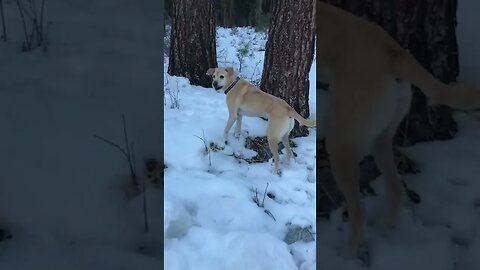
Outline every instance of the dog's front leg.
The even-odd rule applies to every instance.
[[[237,140],[240,136],[242,121],[242,115],[238,114],[237,115],[236,125],[235,134],[235,138],[237,138]]]
[[[230,114],[225,127],[224,132],[224,140],[225,144],[228,144],[228,133],[232,126],[236,120],[237,118],[236,114],[230,115],[232,114]]]

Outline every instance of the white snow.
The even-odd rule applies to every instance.
[[[139,175],[143,175],[143,159],[150,157],[161,158],[161,89],[162,55],[160,49],[162,38],[159,34],[162,26],[160,2],[146,0],[132,1],[122,0],[82,1],[78,0],[46,1],[46,20],[53,22],[49,33],[50,45],[46,55],[41,50],[25,53],[20,51],[23,31],[15,0],[4,1],[9,41],[0,45],[0,125],[0,227],[12,233],[13,239],[0,242],[0,269],[10,270],[49,269],[158,269],[162,258],[161,227],[161,190],[151,185],[147,187],[150,233],[143,233],[142,196],[127,200],[124,194],[129,178],[128,166],[123,156],[113,147],[94,138],[97,134],[123,145],[122,114],[126,116],[130,138],[135,144]]]
[[[240,140],[236,140],[230,132],[229,144],[223,150],[205,155],[203,138],[208,144],[212,142],[223,147],[223,131],[228,115],[224,93],[218,93],[211,88],[191,86],[186,78],[171,76],[165,73],[164,148],[165,163],[168,167],[165,172],[165,206],[164,210],[165,228],[165,268],[170,270],[185,269],[205,270],[242,269],[268,270],[315,269],[315,242],[287,244],[283,241],[289,226],[310,227],[314,234],[316,226],[315,203],[316,194],[315,179],[316,131],[312,128],[308,137],[293,139],[299,146],[293,150],[299,155],[290,166],[281,165],[282,177],[272,175],[272,162],[252,164],[242,163],[230,155],[234,153],[248,158],[254,156],[255,152],[244,147],[245,136],[266,136],[266,122],[258,118],[244,118]],[[217,57],[219,66],[232,66],[245,79],[255,82],[259,81],[263,67],[266,33],[256,33],[252,28],[217,28]],[[311,117],[315,117],[315,63],[310,72],[310,98]],[[268,182],[268,192],[275,194],[275,200],[265,196],[264,210],[252,201],[257,190],[261,202]],[[243,47],[247,48],[244,58],[238,57],[236,53]],[[165,58],[165,72],[168,66],[168,58]],[[179,106],[172,106],[177,99]],[[274,218],[263,211],[268,210]]]
[[[470,270],[479,269],[480,239],[480,169],[479,165],[480,159],[480,117],[478,113],[467,114],[458,112],[454,114],[460,130],[453,140],[421,143],[405,148],[406,153],[418,163],[422,173],[417,175],[408,175],[405,179],[409,186],[421,195],[422,201],[418,206],[405,201],[397,228],[392,231],[385,231],[370,224],[367,227],[367,237],[370,241],[371,265],[369,269],[378,270],[388,269],[392,270],[401,269],[422,270],[426,269],[449,270],[453,269]],[[473,1],[459,1],[458,20],[458,37],[460,53],[461,72],[460,77],[463,81],[477,83],[480,73],[478,37],[477,16],[480,9],[480,3]],[[323,270],[362,269],[360,261],[347,261],[338,256],[338,250],[344,243],[346,226],[341,220],[341,210],[332,213],[331,221],[319,221],[318,236],[319,249],[318,254],[319,265]],[[366,198],[368,218],[371,222],[376,214],[378,205],[384,205],[386,201],[383,192],[383,184],[380,176],[375,182],[374,188],[381,196]],[[328,95],[322,92],[320,99],[328,100]]]

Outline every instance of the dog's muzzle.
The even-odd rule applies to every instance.
[[[219,86],[217,82],[215,80],[212,84],[213,88],[218,91],[218,90],[222,89],[223,86]]]

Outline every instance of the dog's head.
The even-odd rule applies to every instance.
[[[211,76],[212,76],[212,87],[217,91],[223,90],[224,87],[229,85],[235,80],[236,76],[236,75],[233,68],[229,67],[220,67],[216,68],[211,68],[207,70],[206,75]]]

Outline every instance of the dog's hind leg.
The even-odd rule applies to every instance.
[[[289,165],[293,156],[293,153],[290,145],[289,138],[289,133],[288,133],[284,135],[282,139],[283,144],[286,150],[286,155],[287,155],[285,160],[285,164],[288,165]]]
[[[283,122],[281,118],[276,116],[270,116],[268,121],[267,138],[268,144],[273,157],[274,162],[274,166],[273,173],[276,174],[280,174],[279,167],[279,154],[278,152],[279,146],[278,147],[279,140],[283,137],[279,134],[281,134],[281,130]]]
[[[388,209],[386,215],[382,217],[381,224],[388,227],[393,227],[398,217],[401,207],[402,191],[402,187],[398,177],[393,148],[393,139],[395,130],[388,130],[377,139],[373,151],[374,158],[385,182],[386,192],[388,200]]]
[[[361,153],[359,148],[354,146],[355,145],[350,146],[341,141],[335,142],[335,138],[327,138],[326,142],[330,160],[333,175],[338,187],[345,198],[349,217],[347,242],[342,253],[347,258],[356,258],[363,238],[365,227],[365,211],[364,206],[359,189],[359,182],[360,170],[359,163],[361,159]]]
[[[276,137],[274,136],[267,136],[268,144],[273,156],[274,164],[273,174],[279,174],[279,162],[278,145],[278,141]]]
[[[374,145],[372,154],[385,182],[386,192],[388,200],[388,208],[386,215],[383,216],[380,222],[387,227],[391,227],[395,224],[401,209],[402,195],[402,186],[398,174],[394,154],[393,138],[399,125],[409,110],[412,96],[409,83],[401,80],[394,85],[398,94],[398,98],[396,111],[391,123],[387,129],[378,137]]]
[[[288,130],[284,136],[283,135],[282,141],[286,150],[286,155],[287,155],[285,163],[287,165],[289,165],[293,156],[293,152],[290,145],[289,136],[291,132],[293,129],[295,121],[293,118],[289,118],[289,123]]]

